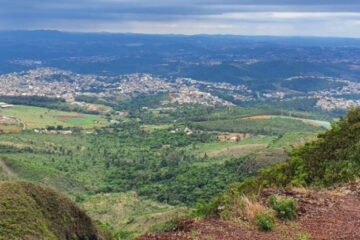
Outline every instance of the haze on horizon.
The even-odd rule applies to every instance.
[[[180,1],[170,0],[65,0],[61,1],[25,0],[3,0],[0,12],[0,30],[54,30],[80,32],[105,32],[122,33],[126,32],[152,34],[219,34],[252,35],[303,36],[360,37],[360,2],[355,0],[304,0],[300,1],[290,0],[184,0]]]

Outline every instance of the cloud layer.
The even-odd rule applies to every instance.
[[[296,0],[64,0],[60,1],[46,0],[3,0],[0,10],[0,30],[7,30],[24,29],[28,30],[39,29],[49,29],[69,31],[92,32],[121,32],[154,33],[201,34],[201,33],[216,34],[270,35],[323,36],[352,37],[360,37],[360,4],[358,0],[304,0],[300,1]]]

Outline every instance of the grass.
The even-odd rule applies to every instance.
[[[287,157],[287,152],[291,150],[293,147],[302,146],[305,142],[317,139],[316,138],[316,133],[310,132],[291,132],[278,136],[267,136],[259,135],[234,143],[223,142],[217,141],[219,142],[204,143],[187,146],[184,150],[189,154],[196,156],[194,157],[202,158],[201,162],[196,164],[205,165],[216,163],[220,163],[232,158],[246,158],[245,162],[247,162],[255,168],[254,170],[268,166],[275,163],[279,163],[285,161]],[[204,159],[205,153],[208,158]]]
[[[173,124],[165,124],[161,125],[145,125],[141,127],[144,127],[146,131],[162,130],[165,130],[173,128]]]
[[[254,120],[250,119],[214,120],[212,121],[194,122],[193,126],[201,130],[217,131],[226,132],[231,132],[248,133],[256,135],[280,135],[284,134],[288,132],[317,132],[325,130],[325,128],[317,127],[310,124],[306,123],[302,120],[290,118],[274,117],[270,119],[258,119]]]
[[[279,148],[279,147],[283,148],[287,150],[290,150],[292,146],[297,147],[303,145],[307,142],[314,140],[316,140],[316,133],[308,132],[289,132],[276,138],[272,141],[270,147],[273,148]]]
[[[103,233],[96,225],[84,212],[77,208],[73,202],[68,198],[50,189],[28,183],[14,182],[0,182],[0,240],[37,239],[53,239],[55,240],[66,239],[70,236],[76,236],[76,239],[111,239],[109,234]]]
[[[270,116],[275,119],[277,118],[290,119],[296,120],[300,120],[306,123],[307,124],[319,127],[321,127],[326,129],[330,129],[331,127],[331,126],[330,122],[326,121],[316,120],[301,118],[294,117],[282,116]]]
[[[51,126],[56,126],[60,125],[64,127],[71,127],[80,126],[84,128],[92,128],[100,126],[103,126],[107,124],[107,120],[101,116],[97,115],[85,114],[72,113],[38,107],[17,105],[10,109],[6,109],[0,110],[0,115],[14,117],[20,120],[25,123],[27,129],[44,128]],[[80,116],[83,118],[72,118],[72,116]],[[101,124],[97,124],[96,121],[103,123]],[[66,118],[67,115],[70,118]]]
[[[183,208],[174,207],[169,205],[159,203],[151,200],[140,198],[137,196],[136,192],[127,192],[125,193],[117,193],[99,194],[86,198],[82,204],[81,202],[81,207],[91,216],[110,226],[116,232],[124,231],[133,233],[132,236],[142,234],[149,230],[150,227],[156,223],[169,220],[178,215],[186,212],[187,210]]]
[[[241,212],[236,214],[238,214],[244,219],[245,219],[251,223],[255,223],[257,220],[257,216],[265,212],[265,209],[263,205],[255,201],[252,201],[245,196],[242,196],[241,199],[242,204],[241,205],[240,209],[236,209]]]
[[[246,147],[248,147],[252,145],[263,145],[270,144],[273,139],[274,141],[275,137],[269,136],[254,136],[254,137],[247,139],[245,139],[239,142],[235,143],[220,142],[216,142],[197,144],[194,146],[188,146],[185,150],[190,153],[196,156],[200,157],[204,156],[205,152],[209,157],[215,157],[220,155],[228,150],[232,150],[237,149],[246,149]],[[241,151],[237,151],[241,154],[242,156]]]

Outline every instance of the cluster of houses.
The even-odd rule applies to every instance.
[[[223,142],[234,143],[241,141],[245,139],[247,139],[252,137],[252,134],[248,133],[229,133],[231,134],[224,135],[220,135],[219,134],[218,139]]]
[[[193,131],[187,127],[183,130],[187,135],[189,135],[193,134]],[[181,131],[179,128],[174,129],[176,130],[171,130],[170,133],[175,133]]]
[[[9,109],[14,107],[14,105],[5,103],[6,102],[0,102],[0,109]]]
[[[43,134],[57,134],[70,135],[74,132],[71,130],[49,130],[45,129],[41,130],[37,129],[34,129],[35,134],[36,133]]]

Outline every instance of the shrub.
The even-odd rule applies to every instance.
[[[275,225],[274,226],[275,222],[274,216],[270,213],[261,213],[256,216],[258,228],[262,231],[272,231],[274,229]]]
[[[277,213],[278,218],[283,219],[293,220],[297,215],[296,211],[297,207],[297,206],[296,202],[292,199],[288,199],[280,200],[278,201],[274,195],[270,195],[268,199],[268,202]]]
[[[196,205],[194,211],[193,209],[192,216],[194,217],[205,218],[215,213],[216,213],[217,209],[219,205],[219,202],[217,197],[215,197],[209,202],[208,203],[203,200],[199,200]]]
[[[225,218],[229,217],[231,208],[233,207],[234,199],[238,196],[238,192],[228,191],[224,193],[221,193],[216,196],[207,203],[207,202],[203,200],[199,200],[196,205],[194,210],[192,212],[192,216],[195,217],[205,218],[214,214],[219,214],[219,212],[221,216]]]

